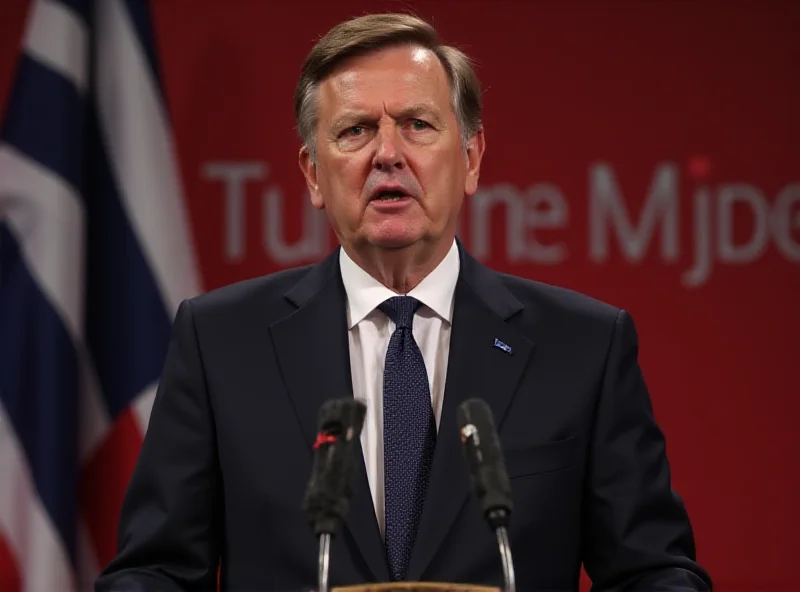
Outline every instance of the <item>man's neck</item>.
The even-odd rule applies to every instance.
[[[388,288],[398,294],[407,294],[440,264],[450,250],[454,237],[443,239],[434,243],[414,245],[403,249],[382,249],[371,247],[362,250],[343,246],[347,254],[354,262],[371,276]]]

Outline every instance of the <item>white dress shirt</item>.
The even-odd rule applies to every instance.
[[[382,536],[384,532],[383,396],[383,368],[390,338],[395,328],[394,323],[376,307],[385,300],[397,295],[362,269],[340,248],[340,267],[347,298],[347,315],[352,382],[355,398],[365,402],[367,409],[361,439],[367,473],[376,515]],[[443,261],[408,294],[422,303],[414,317],[412,331],[423,357],[427,372],[437,430],[439,426],[447,369],[455,288],[461,263],[455,241]]]

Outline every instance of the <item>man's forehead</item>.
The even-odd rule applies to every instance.
[[[345,90],[352,87],[369,82],[377,77],[397,77],[398,71],[407,73],[399,76],[413,77],[422,75],[437,76],[444,73],[444,69],[435,53],[427,48],[411,45],[394,46],[347,58],[332,71],[325,81],[339,89]]]
[[[435,102],[440,94],[445,101],[449,96],[449,82],[443,67],[435,53],[422,47],[404,46],[385,49],[360,56],[349,58],[338,67],[321,83],[322,101],[332,106],[339,106],[376,98],[380,96],[386,99],[398,99],[407,94],[415,96],[414,101],[426,100]]]

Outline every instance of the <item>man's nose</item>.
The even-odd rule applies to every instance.
[[[379,128],[376,139],[377,143],[376,150],[373,161],[373,165],[376,169],[388,172],[395,168],[402,168],[404,165],[404,159],[402,149],[402,140],[395,125],[390,124],[388,125],[383,125]]]

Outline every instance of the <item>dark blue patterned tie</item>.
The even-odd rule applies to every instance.
[[[431,464],[436,440],[436,428],[433,413],[428,378],[422,354],[412,334],[413,317],[420,304],[415,298],[400,295],[384,302],[379,307],[397,326],[390,339],[384,370],[383,418],[385,489],[385,546],[392,580],[397,581],[405,578],[428,485]]]

